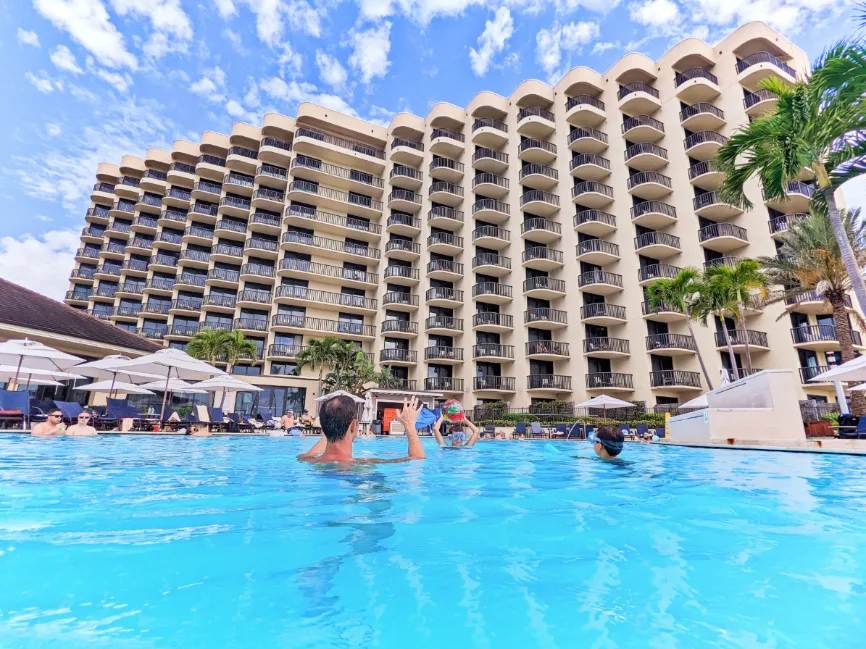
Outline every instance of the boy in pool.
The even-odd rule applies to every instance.
[[[438,419],[433,426],[433,432],[440,447],[445,448],[456,448],[471,447],[475,445],[479,438],[479,430],[469,419],[464,419],[465,424],[471,431],[471,436],[467,436],[466,432],[461,429],[453,431],[449,436],[450,446],[445,441],[440,431],[441,425],[445,420],[441,413]]]
[[[593,448],[597,456],[604,460],[614,460],[621,453],[624,443],[624,435],[618,430],[610,426],[600,426],[597,432],[590,433],[588,440],[593,444]]]

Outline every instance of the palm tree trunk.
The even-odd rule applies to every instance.
[[[732,369],[731,371],[733,380],[737,380],[739,377],[739,371],[735,355],[727,326],[723,317],[722,316],[721,320],[727,348]]]
[[[710,378],[704,359],[698,346],[696,340],[692,326],[691,320],[690,318],[687,323],[690,335],[695,342],[697,355],[700,365],[708,386],[708,390],[713,390],[713,384]]]
[[[841,256],[850,279],[851,284],[862,313],[866,313],[866,285],[843,224],[841,216],[837,207],[833,188],[828,181],[826,187],[822,182],[822,189],[827,205],[829,217],[838,243],[840,247]],[[819,183],[822,177],[819,173]],[[826,177],[826,169],[823,173]]]
[[[747,325],[744,314],[744,305],[741,303],[737,305],[740,312],[737,324],[742,336],[745,347],[746,372],[746,376],[750,376],[752,372],[751,357]]]
[[[827,295],[832,307],[836,337],[840,345],[842,361],[846,362],[855,358],[853,346],[853,338],[843,295]],[[861,391],[853,391],[851,395],[851,413],[858,416],[866,415],[866,394]]]

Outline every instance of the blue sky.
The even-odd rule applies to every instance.
[[[604,71],[627,51],[640,51],[656,59],[680,39],[694,35],[714,44],[744,21],[765,20],[814,56],[841,34],[852,31],[852,2],[823,0],[512,0],[501,4],[475,0],[103,0],[8,0],[0,6],[0,55],[4,77],[0,119],[0,276],[60,299],[64,293],[98,161],[117,162],[124,153],[142,154],[150,146],[167,147],[177,138],[197,141],[202,130],[228,132],[234,120],[258,123],[265,112],[293,114],[299,101],[312,101],[386,125],[397,110],[425,116],[433,102],[448,101],[464,107],[480,89],[507,95],[526,77],[554,81],[576,64]],[[848,196],[853,203],[866,192]]]

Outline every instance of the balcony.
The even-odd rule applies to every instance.
[[[447,346],[431,346],[424,349],[424,358],[425,362],[432,362],[440,364],[458,364],[463,362],[463,349]]]
[[[202,326],[201,324],[193,324],[189,325],[179,324],[172,324],[164,334],[165,338],[178,338],[189,339],[196,335],[201,330]]]
[[[331,258],[358,263],[369,263],[379,259],[381,254],[378,249],[349,242],[326,238],[299,232],[289,231],[283,234],[281,244],[283,250],[319,255]],[[420,247],[416,252],[420,254]]]
[[[568,147],[571,151],[582,154],[598,154],[608,148],[608,136],[598,129],[582,127],[571,130],[567,138]]]
[[[660,169],[668,164],[668,155],[667,150],[652,143],[639,143],[630,146],[624,151],[625,161],[629,167],[643,171],[651,171]]]
[[[428,391],[448,393],[460,393],[464,392],[464,379],[448,377],[428,377],[424,379],[424,390]]]
[[[565,283],[563,280],[551,278],[547,276],[538,276],[527,278],[523,283],[523,290],[524,296],[541,299],[556,299],[565,295],[566,291]]]
[[[419,258],[421,253],[420,244],[401,239],[393,239],[386,242],[385,246],[384,255],[385,259],[399,259],[407,261],[413,261]]]
[[[243,256],[243,247],[241,246],[222,243],[212,246],[211,257],[214,262],[233,263],[241,263]]]
[[[704,270],[716,266],[726,266],[732,268],[736,266],[740,262],[742,258],[734,256],[725,256],[712,259],[704,262]]]
[[[195,225],[191,225],[185,229],[183,237],[183,242],[187,244],[193,244],[205,246],[210,246],[214,239],[214,230],[213,230]]]
[[[297,152],[315,157],[331,159],[347,165],[381,175],[385,167],[385,152],[377,147],[364,143],[347,139],[329,134],[319,130],[307,127],[298,127],[295,132],[293,144],[293,149]]]
[[[460,157],[465,149],[465,135],[446,128],[434,128],[431,133],[430,146],[430,151],[434,154],[454,158]]]
[[[456,230],[463,226],[464,216],[463,211],[454,209],[453,207],[441,206],[435,206],[428,211],[428,226],[451,230]]]
[[[394,188],[387,198],[387,205],[389,209],[401,212],[406,212],[414,214],[420,211],[422,203],[421,196],[415,192],[407,189]]]
[[[592,337],[584,339],[583,352],[586,356],[598,358],[621,358],[630,356],[630,343],[628,339],[604,337]]]
[[[94,260],[99,259],[100,249],[83,247],[77,250],[75,254],[75,261],[80,262],[84,262],[88,260]]]
[[[626,308],[620,305],[605,303],[589,303],[582,306],[580,312],[582,322],[586,324],[605,326],[613,326],[625,323],[627,321],[626,314]]]
[[[823,382],[812,382],[813,379],[824,373],[829,371],[832,368],[828,366],[807,366],[800,368],[800,373],[801,381],[804,385],[813,386],[820,386]]]
[[[692,185],[700,188],[706,191],[711,191],[719,189],[724,176],[716,167],[712,161],[705,161],[697,163],[689,168],[689,179]]]
[[[262,138],[258,155],[258,159],[277,165],[287,165],[290,157],[291,148],[291,143],[269,136]]]
[[[514,347],[511,345],[504,345],[493,343],[487,343],[483,344],[477,344],[472,347],[472,356],[474,360],[507,362],[514,359]]]
[[[556,222],[543,218],[527,218],[521,225],[521,237],[534,242],[545,243],[552,243],[561,237],[561,226]]]
[[[427,241],[427,248],[429,252],[452,255],[461,253],[464,248],[464,239],[451,233],[437,232],[428,236]]]
[[[700,375],[698,372],[694,372],[678,370],[664,370],[650,372],[650,387],[654,389],[689,390],[702,390]]]
[[[534,328],[550,330],[561,328],[567,326],[567,312],[563,310],[559,310],[547,308],[533,308],[524,311],[524,324]]]
[[[418,335],[418,323],[394,319],[387,319],[382,322],[381,329],[381,335],[387,334],[389,337],[406,338],[412,338]]]
[[[422,225],[419,219],[409,214],[405,214],[394,212],[387,219],[385,231],[403,236],[413,237],[420,233]]]
[[[479,254],[472,258],[472,268],[474,272],[500,277],[511,273],[511,259],[494,253]]]
[[[458,185],[445,181],[436,181],[430,184],[428,195],[431,201],[448,205],[453,207],[458,205],[463,201],[464,193],[463,188]]]
[[[796,73],[793,68],[768,51],[754,53],[738,61],[736,66],[738,82],[751,91],[756,90],[764,79],[770,76],[775,75],[792,84],[796,81]]]
[[[170,307],[169,312],[173,314],[179,314],[197,316],[201,313],[202,306],[202,302],[201,298],[196,299],[186,298],[172,300]]]
[[[682,268],[672,265],[663,263],[653,264],[640,267],[638,273],[638,278],[640,286],[645,286],[659,279],[673,279],[678,275]]]
[[[508,194],[509,188],[509,183],[508,179],[498,175],[490,173],[479,173],[472,179],[472,191],[493,198],[501,198]],[[433,198],[431,194],[431,199],[441,202],[438,198]],[[461,190],[461,199],[462,197],[462,188]]]
[[[119,297],[140,298],[143,294],[145,285],[145,281],[126,281],[119,285],[116,292],[116,296]]]
[[[528,190],[523,193],[520,199],[520,209],[533,214],[548,217],[558,212],[560,208],[560,204],[558,195],[548,192],[540,190]]]
[[[425,331],[429,334],[439,334],[448,335],[456,333],[462,333],[463,329],[463,320],[449,316],[430,316],[425,321]]]
[[[515,392],[515,377],[489,376],[475,376],[473,379],[473,390],[476,392]]]
[[[402,165],[394,165],[390,173],[389,180],[392,186],[409,190],[416,191],[421,188],[423,181],[423,173],[414,168]]]
[[[656,259],[665,259],[680,253],[681,250],[679,237],[663,232],[654,231],[642,234],[635,237],[634,242],[635,250],[641,254]]]
[[[631,374],[627,374],[611,372],[601,372],[597,373],[589,373],[585,375],[586,390],[598,390],[624,392],[629,391],[633,391],[633,378]]]
[[[527,358],[542,360],[550,360],[552,361],[561,360],[569,357],[569,343],[548,340],[528,341],[525,346],[525,354]]]
[[[518,149],[518,158],[525,163],[542,164],[549,164],[556,160],[557,156],[557,148],[555,144],[542,140],[534,138],[528,138],[519,142]]]
[[[541,164],[524,164],[519,171],[519,181],[523,187],[540,190],[552,190],[558,183],[558,171],[551,167]]]
[[[180,266],[185,266],[203,268],[207,268],[209,264],[210,253],[205,251],[197,250],[191,250],[187,249],[182,251],[178,262]]]
[[[199,221],[211,224],[215,223],[220,214],[220,208],[217,204],[212,204],[196,202],[192,206],[188,213],[188,217],[194,221]],[[227,197],[233,199],[227,202],[224,211],[230,214],[233,213],[239,215],[238,219],[248,217],[248,210],[243,209],[243,200],[236,202],[233,197]]]
[[[260,334],[268,331],[268,322],[267,318],[256,317],[236,318],[232,324],[232,329],[242,331],[246,333]]]
[[[408,292],[398,291],[390,291],[382,294],[382,306],[394,311],[414,311],[418,309],[419,303],[418,296]]]
[[[406,286],[412,286],[419,283],[420,279],[420,274],[418,268],[407,267],[403,266],[389,265],[384,270],[383,277],[390,283]]]
[[[303,345],[272,344],[267,347],[267,355],[269,358],[284,359],[294,359],[308,347]]]
[[[175,282],[174,278],[154,278],[146,281],[144,292],[146,294],[171,295]]]
[[[684,143],[685,152],[689,157],[704,161],[708,161],[712,159],[718,151],[727,141],[726,137],[714,131],[709,130],[693,133],[685,138]]]
[[[485,303],[496,304],[503,304],[512,301],[512,290],[511,286],[497,282],[480,282],[473,285],[472,292],[472,296],[473,300],[482,299]]]
[[[137,205],[142,211],[152,211],[147,208],[152,208],[153,213],[158,213],[164,205],[185,210],[189,209],[192,198],[191,191],[183,187],[171,186],[166,192],[160,202],[157,197],[146,194],[142,196]]]
[[[207,282],[207,275],[194,274],[185,272],[182,271],[174,281],[174,285],[179,289],[188,290],[193,290],[204,289]]]
[[[720,252],[727,252],[741,248],[748,245],[748,239],[747,232],[744,228],[728,223],[717,223],[704,227],[699,230],[699,236],[700,246]]]
[[[687,319],[688,317],[679,307],[663,304],[655,306],[645,300],[642,304],[642,314],[644,319],[649,320],[668,323]]]
[[[577,232],[600,237],[608,234],[616,230],[616,219],[614,215],[597,210],[582,210],[577,213],[574,218],[574,228]]]
[[[287,198],[291,201],[296,201],[308,203],[312,203],[318,207],[337,211],[352,212],[357,216],[363,216],[369,218],[377,218],[381,215],[383,207],[382,202],[364,195],[341,191],[302,180],[296,180],[287,185]]]
[[[494,199],[485,199],[478,199],[472,206],[472,216],[479,219],[493,223],[500,224],[506,222],[510,217],[510,206],[506,203],[501,202]]]
[[[254,209],[260,209],[275,212],[278,214],[284,209],[285,195],[283,191],[263,187],[259,187],[254,193],[251,200],[251,207]]]
[[[254,176],[233,172],[229,172],[224,179],[224,189],[229,192],[249,198],[253,195],[255,186]]]
[[[332,233],[369,241],[378,241],[382,231],[381,226],[363,218],[335,214],[298,205],[291,205],[285,211],[284,223],[289,226],[294,225],[307,228],[313,227],[318,231]],[[420,230],[420,223],[417,229]]]
[[[476,313],[473,317],[472,324],[473,329],[477,331],[494,332],[501,333],[513,330],[513,317],[509,315],[486,311]]]
[[[64,301],[70,304],[77,304],[86,306],[93,291],[89,290],[71,290],[66,292]]]
[[[226,173],[226,162],[224,158],[210,154],[204,154],[199,156],[193,169],[192,174],[197,174],[201,176],[218,180],[222,180]]]
[[[628,180],[627,186],[629,193],[642,199],[651,201],[659,199],[671,193],[672,189],[671,178],[656,171],[646,171],[631,175]]]
[[[141,313],[151,315],[149,316],[167,317],[171,304],[170,302],[161,302],[148,302],[143,304],[141,311]]]
[[[412,366],[417,364],[417,352],[413,350],[394,348],[380,350],[379,357],[379,362],[383,365],[406,366]]]
[[[472,167],[479,172],[495,174],[501,174],[507,170],[508,166],[508,154],[489,148],[478,148],[472,156]]]
[[[765,332],[750,330],[743,331],[738,329],[730,330],[730,328],[727,332],[731,345],[736,353],[745,352],[746,343],[747,341],[751,352],[762,351],[769,351],[770,348],[767,335]],[[724,331],[715,331],[715,340],[716,346],[719,351],[727,351],[727,342]]]
[[[178,257],[164,254],[155,254],[151,261],[152,270],[159,272],[172,272],[176,270],[178,263]]]
[[[87,311],[88,315],[98,319],[107,321],[111,319],[114,315],[114,308],[108,308],[101,310],[91,309]]]
[[[115,198],[115,185],[110,183],[101,182],[97,182],[93,187],[91,195],[91,200],[95,202],[113,202]]]
[[[88,285],[93,283],[95,267],[93,266],[83,265],[78,268],[73,270],[70,275],[70,280],[80,282],[83,284]]]
[[[798,349],[807,349],[817,351],[841,351],[840,342],[834,325],[812,325],[792,328],[791,333],[794,347]],[[853,347],[863,347],[861,333],[851,328],[850,331]]]
[[[565,118],[568,123],[575,126],[597,126],[603,123],[606,119],[605,106],[601,100],[586,94],[580,94],[573,97],[568,98],[566,105],[566,114]]]
[[[634,82],[626,85],[621,86],[617,94],[618,100],[618,106],[621,111],[629,115],[650,114],[661,108],[661,104],[658,91],[647,83],[641,82]]]
[[[496,148],[503,147],[508,141],[508,129],[506,124],[498,120],[491,118],[481,118],[475,120],[472,127],[472,143],[478,146]]]
[[[691,104],[702,102],[708,102],[720,95],[720,89],[717,77],[703,68],[695,67],[684,71],[675,75],[676,96],[684,103]]]
[[[479,226],[472,231],[472,243],[478,246],[495,249],[503,249],[509,245],[510,241],[510,231],[493,226]]]
[[[331,284],[337,284],[359,288],[371,288],[379,284],[379,275],[371,272],[338,266],[331,266],[313,261],[298,259],[282,258],[277,273],[280,277],[293,277]]]
[[[249,289],[248,288],[239,292],[236,299],[237,305],[242,308],[259,308],[263,306],[270,306],[272,299],[271,291],[267,290]]]
[[[137,321],[140,311],[140,305],[136,305],[132,306],[119,306],[115,308],[114,313],[111,317],[112,320],[120,320],[129,322],[133,322]]]
[[[688,335],[664,333],[645,336],[646,350],[649,352],[664,352],[664,354],[670,356],[695,354],[697,351],[696,343],[693,337]]]
[[[527,378],[527,390],[541,392],[569,392],[572,390],[571,383],[572,376],[545,374],[530,374]]]
[[[429,165],[429,174],[433,179],[451,182],[457,182],[463,178],[465,168],[463,164],[454,160],[446,158],[434,158]]]
[[[693,200],[693,208],[696,215],[715,221],[721,221],[726,220],[743,213],[741,208],[730,203],[723,201],[718,193],[714,191],[710,191],[695,197]]]
[[[610,242],[600,239],[587,239],[576,244],[576,260],[583,261],[601,266],[618,261],[620,257],[619,246]]]
[[[271,317],[271,326],[275,331],[304,332],[314,332],[333,333],[346,336],[372,339],[375,335],[375,327],[357,322],[341,320],[333,320],[286,314],[276,314]],[[265,320],[265,329],[268,324]]]
[[[218,202],[222,192],[222,184],[203,180],[195,183],[192,188],[191,197],[197,200],[201,200],[213,202]]]
[[[629,142],[642,143],[647,143],[656,142],[665,136],[665,131],[664,124],[660,121],[648,115],[636,115],[636,116],[625,119],[621,127],[621,131],[624,138]]]
[[[109,216],[113,218],[127,218],[133,215],[137,204],[130,200],[120,199],[115,201],[109,211]]]
[[[771,112],[775,111],[778,104],[778,95],[768,90],[761,89],[751,94],[751,92],[744,97],[744,106],[746,114],[752,117],[758,117]]]
[[[554,270],[560,268],[564,265],[563,252],[543,246],[535,246],[537,247],[526,248],[521,255],[521,260],[523,267],[537,270],[548,271]]]
[[[610,175],[611,170],[610,161],[602,156],[595,154],[579,154],[573,156],[569,164],[569,167],[571,175],[582,180],[592,180],[599,181],[604,179]]]
[[[233,196],[225,196],[220,201],[217,214],[223,216],[227,215],[239,218],[248,218],[251,207],[251,200],[243,197]]]
[[[576,204],[590,208],[599,208],[604,207],[613,202],[613,188],[607,185],[596,181],[584,181],[574,185],[572,189],[572,200]]]
[[[726,124],[725,116],[722,110],[711,104],[707,103],[699,103],[683,108],[680,113],[680,121],[683,128],[693,132],[712,131],[718,130]]]
[[[226,159],[226,167],[230,169],[235,169],[247,173],[254,173],[257,166],[258,155],[258,151],[241,146],[235,145],[229,147]]]
[[[425,302],[430,306],[440,306],[449,307],[462,306],[464,295],[463,291],[451,288],[441,287],[434,287],[427,290],[425,296]]]
[[[422,163],[424,156],[424,143],[406,138],[395,137],[392,141],[391,146],[391,157],[394,162],[399,164],[416,166]]]
[[[464,268],[463,264],[450,260],[431,260],[427,266],[427,274],[430,279],[441,279],[451,281],[456,281],[462,278],[464,274]]]
[[[600,295],[609,295],[623,290],[622,277],[621,275],[604,271],[589,271],[578,276],[578,284],[579,288],[588,290],[589,292]]]
[[[771,236],[775,238],[779,235],[783,234],[789,230],[795,223],[808,217],[809,213],[794,213],[771,218],[768,223]]]
[[[237,302],[237,298],[233,295],[223,294],[209,294],[204,296],[202,307],[203,310],[210,311],[230,313],[234,313]]]
[[[762,191],[765,204],[769,207],[785,213],[804,213],[809,211],[810,202],[815,189],[811,186],[799,181],[788,181],[785,187],[785,191],[784,198],[767,198],[766,193]]]
[[[225,268],[211,268],[207,273],[207,278],[205,281],[205,286],[219,286],[223,288],[237,288],[241,278],[241,274],[239,270],[229,270]]]
[[[556,119],[552,112],[538,106],[530,106],[527,108],[521,108],[517,114],[517,132],[526,137],[533,137],[542,138],[549,137],[556,129],[555,123]]]

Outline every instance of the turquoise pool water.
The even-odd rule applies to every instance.
[[[339,469],[297,463],[294,456],[311,441],[294,439],[107,437],[92,439],[40,439],[0,435],[0,647],[127,648],[492,648],[746,648],[862,649],[866,644],[866,462],[857,457],[701,450],[628,445],[621,465],[561,456],[534,442],[485,442],[473,450],[442,452],[429,445],[427,462]],[[405,440],[358,440],[357,454],[404,454]],[[562,442],[557,448],[590,458],[588,444]]]

